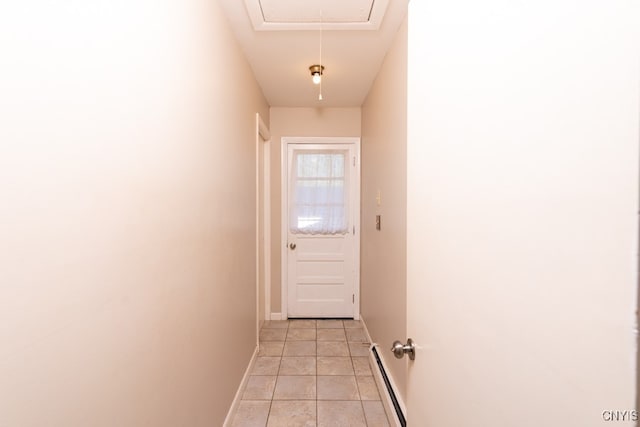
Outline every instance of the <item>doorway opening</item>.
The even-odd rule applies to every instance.
[[[360,203],[360,138],[294,138],[284,137],[282,141],[282,270],[282,318],[348,318],[359,319]]]
[[[264,321],[269,319],[270,308],[271,270],[271,257],[270,246],[271,242],[270,221],[270,171],[269,167],[270,157],[271,135],[268,127],[260,115],[256,112],[256,154],[255,158],[256,182],[256,303],[257,310],[256,317],[257,337]]]

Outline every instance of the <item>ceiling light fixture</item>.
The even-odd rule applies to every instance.
[[[321,65],[313,65],[309,67],[309,69],[311,73],[313,83],[317,85],[321,83],[321,81],[323,73],[325,67]]]

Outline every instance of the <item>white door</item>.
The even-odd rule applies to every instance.
[[[634,421],[635,359],[637,344],[636,310],[638,228],[638,92],[640,27],[638,2],[609,0],[575,3],[571,1],[514,2],[494,0],[480,2],[443,0],[434,2],[414,1],[409,3],[408,64],[407,215],[407,333],[417,344],[415,360],[408,362],[407,419],[411,427],[487,426],[502,427],[600,426],[607,421]]]
[[[325,141],[315,138],[301,139],[285,139],[286,173],[283,179],[283,197],[287,203],[283,210],[283,239],[286,244],[283,258],[286,262],[286,290],[283,294],[284,311],[287,317],[337,317],[358,318],[358,284],[359,271],[358,264],[359,242],[358,220],[359,216],[359,182],[358,139],[333,138]]]

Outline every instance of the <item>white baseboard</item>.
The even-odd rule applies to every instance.
[[[363,326],[364,331],[367,342],[371,343],[373,342],[369,333],[368,329],[366,325],[365,319],[363,318],[361,314],[360,315],[360,320]]]
[[[369,363],[377,386],[381,396],[382,403],[390,425],[394,427],[401,427],[401,424],[396,413],[393,403],[389,395],[375,358],[371,348],[376,347],[379,356],[397,400],[403,413],[406,414],[406,407],[399,393],[393,378],[387,368],[385,358],[382,352],[382,348],[377,344],[373,342],[370,335],[365,322],[361,315],[360,317],[362,322],[366,338],[371,344],[369,355]]]
[[[243,392],[248,381],[251,372],[255,363],[259,350],[259,345],[255,349],[251,359],[242,379],[241,383],[237,390],[236,394],[225,419],[223,426],[224,427],[230,426],[232,422],[236,412],[241,400]]]
[[[270,320],[287,320],[282,318],[282,313],[271,313],[270,318]]]

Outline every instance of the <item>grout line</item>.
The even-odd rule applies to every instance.
[[[273,399],[272,399],[269,404],[269,408],[266,422],[265,427],[268,424],[270,415],[271,413],[273,403]],[[365,423],[366,421],[366,416],[365,418]]]
[[[363,416],[363,417],[365,421],[365,425],[368,427],[369,425],[366,415],[366,413],[364,409],[364,405],[362,400],[360,400]]]
[[[266,423],[268,424],[272,409],[272,407],[274,399],[273,399],[275,392],[275,388],[277,384],[280,370],[280,368],[284,351],[284,346],[286,342],[286,336],[287,332],[285,332],[285,340],[283,341],[283,345],[282,350],[280,354],[280,363],[278,367],[278,371],[276,375],[276,381],[274,385],[274,389],[270,399],[269,402],[269,409],[268,411]],[[288,331],[289,324],[287,321],[287,328],[281,328],[287,331]],[[259,341],[260,345],[261,341]]]

